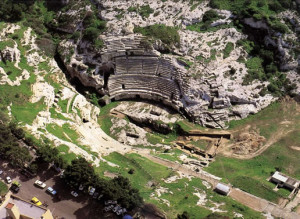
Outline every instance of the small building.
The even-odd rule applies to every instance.
[[[293,190],[299,187],[300,183],[299,181],[277,171],[271,176],[270,182],[271,181],[280,185],[289,189]]]
[[[228,195],[230,191],[230,187],[221,183],[218,183],[215,189],[214,190],[218,193],[226,196]]]
[[[52,212],[51,214],[50,210],[45,208],[36,206],[29,202],[23,200],[15,196],[11,196],[5,205],[5,207],[0,209],[0,218],[24,219],[53,219]]]

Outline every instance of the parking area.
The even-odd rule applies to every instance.
[[[33,197],[37,197],[52,213],[52,214],[58,218],[72,219],[73,218],[87,218],[91,219],[95,218],[115,218],[113,214],[104,214],[102,210],[103,208],[100,202],[93,199],[89,196],[85,194],[78,192],[79,196],[75,198],[71,194],[71,190],[65,185],[63,180],[59,176],[52,168],[48,169],[46,165],[43,171],[38,173],[36,177],[28,178],[20,173],[18,170],[14,169],[6,162],[1,160],[0,163],[0,168],[3,172],[1,175],[2,180],[6,182],[5,177],[10,176],[13,182],[15,180],[20,181],[21,185],[20,191],[16,195],[20,197],[25,200],[30,201]],[[46,183],[46,187],[43,189],[34,185],[35,180],[39,180]],[[47,187],[51,187],[57,191],[57,195],[53,196],[46,191]]]

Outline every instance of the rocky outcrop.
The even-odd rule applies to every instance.
[[[20,60],[20,51],[16,48],[7,47],[1,51],[1,53],[0,60],[4,61],[15,62]]]
[[[127,115],[130,121],[138,126],[143,127],[147,127],[159,133],[166,134],[170,134],[168,133],[172,132],[172,126],[171,128],[168,124],[158,121],[160,120],[155,120],[151,118],[147,117],[142,117],[144,118],[133,116],[135,115]]]
[[[89,43],[80,39],[76,42],[72,40],[67,40],[61,43],[59,51],[71,76],[80,80],[83,85],[95,88],[99,94],[105,97],[104,104],[114,100],[131,99],[148,99],[170,106],[195,122],[205,126],[217,128],[226,128],[228,123],[232,119],[244,118],[251,114],[256,113],[277,99],[269,94],[261,96],[260,92],[268,86],[269,82],[254,81],[248,85],[243,84],[247,73],[247,68],[244,62],[238,60],[250,58],[245,50],[238,46],[237,42],[248,37],[233,28],[226,28],[218,30],[213,33],[209,32],[201,33],[185,29],[185,25],[189,25],[201,21],[203,14],[210,9],[205,1],[192,9],[184,0],[177,3],[171,1],[163,2],[159,1],[131,2],[104,0],[98,2],[101,18],[107,21],[107,31],[100,36],[104,43],[104,47],[98,51]],[[295,71],[298,67],[298,61],[290,53],[291,46],[285,36],[270,30],[268,23],[264,20],[258,21],[252,18],[247,18],[242,21],[251,28],[258,31],[262,29],[264,33],[262,41],[267,45],[277,48],[280,58],[281,69],[287,71]],[[182,29],[178,30],[180,37],[180,46],[172,49],[173,54],[162,54],[158,51],[167,51],[165,45],[158,39],[153,39],[149,45],[145,46],[145,38],[140,35],[133,33],[134,26],[145,26],[157,23],[173,26],[182,24]],[[231,12],[216,10],[222,18],[212,23],[212,27],[222,24],[230,24],[233,16]],[[147,3],[156,13],[151,13],[147,16],[139,15],[139,8]],[[225,56],[224,51],[228,44],[234,45],[229,55]],[[130,7],[138,8],[133,11],[128,11]],[[282,17],[291,17],[283,14]],[[81,29],[80,23],[76,26]]]

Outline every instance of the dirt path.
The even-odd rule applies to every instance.
[[[232,188],[230,184],[226,186],[231,187],[231,191],[229,194],[230,197],[239,202],[257,211],[262,212],[270,212],[273,216],[281,218],[290,219],[299,219],[300,215],[295,212],[291,212],[291,210],[282,208],[275,204],[266,200],[255,196],[241,190],[237,188]],[[137,153],[145,157],[154,162],[171,168],[175,171],[180,171],[187,175],[190,175],[199,178],[208,182],[213,185],[213,189],[220,181],[222,179],[218,177],[201,170],[200,172],[196,172],[178,163],[176,163],[163,159],[154,156],[150,154],[150,150],[146,149],[138,149],[131,152]]]
[[[221,153],[225,156],[230,157],[241,159],[251,159],[261,154],[265,151],[272,145],[279,141],[280,139],[284,137],[289,133],[293,131],[294,131],[294,129],[286,130],[286,127],[282,127],[281,129],[276,132],[272,134],[265,144],[261,147],[255,152],[250,154],[246,154],[242,155],[234,154],[233,151],[227,151],[224,149],[221,151],[219,152]],[[227,146],[228,148],[228,145]]]

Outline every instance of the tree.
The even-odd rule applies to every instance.
[[[54,147],[49,146],[51,145],[43,145],[39,147],[37,151],[37,154],[42,161],[45,162],[49,163],[53,162],[57,160],[59,155],[59,151]]]
[[[92,166],[83,158],[79,158],[72,161],[71,165],[69,165],[66,169],[64,173],[67,184],[73,188],[78,188],[81,183],[83,186],[87,186],[91,185],[94,180],[95,176],[94,170]]]
[[[113,200],[117,200],[120,204],[126,208],[130,209],[141,206],[143,204],[143,200],[140,195],[138,190],[131,187],[130,181],[126,178],[121,176],[119,176],[109,181],[107,188],[109,192],[109,193],[104,195],[111,196]]]
[[[12,146],[6,153],[6,156],[10,161],[11,164],[15,166],[21,167],[24,166],[25,163],[31,160],[31,157],[27,149],[23,147],[19,147],[18,145],[14,145],[16,146]]]
[[[90,27],[86,29],[85,29],[83,34],[83,38],[90,41],[91,42],[95,42],[95,41],[98,37],[100,35],[100,31],[96,28],[94,27]]]

